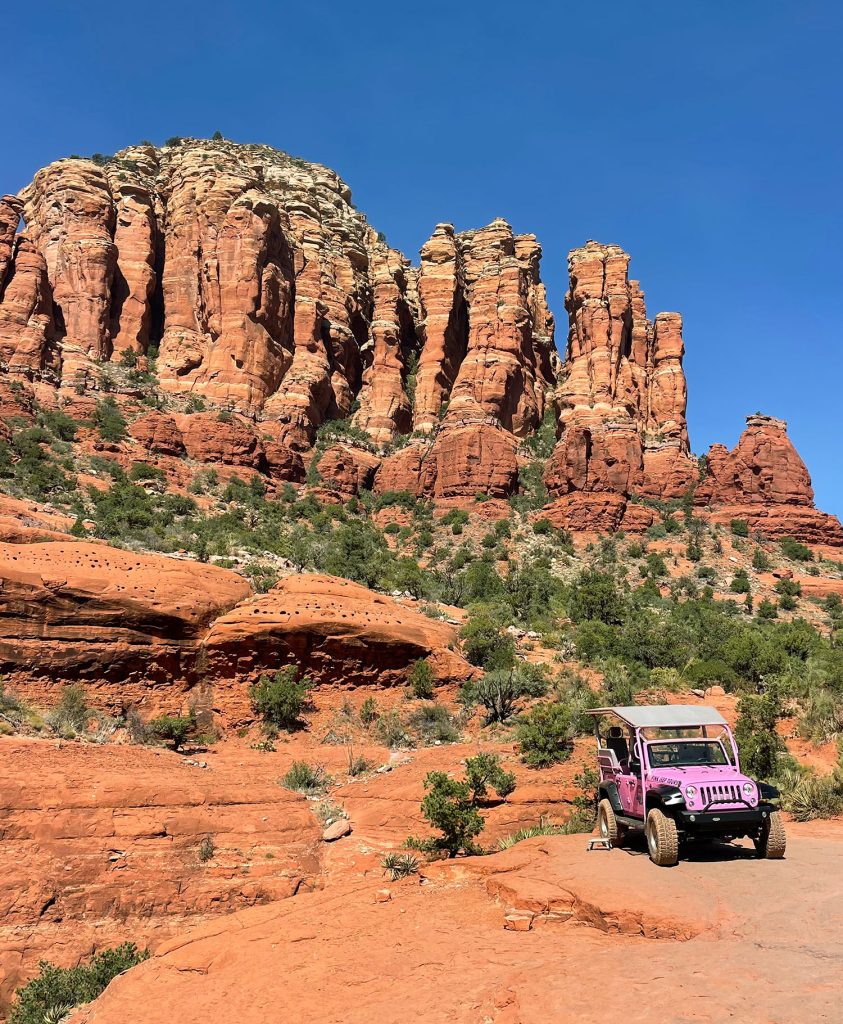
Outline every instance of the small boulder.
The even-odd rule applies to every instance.
[[[328,842],[333,842],[351,833],[352,829],[350,823],[347,819],[341,818],[326,827],[322,836],[323,841]]]

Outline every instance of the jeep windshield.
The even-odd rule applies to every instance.
[[[681,740],[673,741],[652,742],[647,745],[650,765],[652,768],[694,766],[718,766],[731,764],[722,745],[717,740]]]

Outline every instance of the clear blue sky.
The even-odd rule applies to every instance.
[[[267,143],[335,168],[351,185],[357,204],[392,243],[413,257],[438,220],[468,229],[504,215],[518,231],[534,231],[544,246],[543,273],[563,336],[566,251],[590,238],[619,243],[633,254],[632,274],[642,280],[650,312],[678,309],[685,317],[691,439],[697,453],[716,440],[734,445],[746,414],[759,410],[788,419],[792,436],[812,473],[819,506],[843,515],[843,459],[841,453],[843,230],[843,14],[836,0],[653,0],[531,4],[482,0],[414,3],[150,0],[142,4],[44,1],[8,13],[0,190],[17,191],[41,165],[65,154],[113,151],[143,138],[159,142],[172,135],[210,136],[216,129],[234,140]]]

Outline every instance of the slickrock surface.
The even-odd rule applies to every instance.
[[[68,966],[92,951],[129,940],[154,946],[202,921],[252,905],[287,898],[304,886],[316,884],[320,870],[318,848],[321,830],[305,799],[277,785],[270,770],[255,774],[255,753],[214,751],[185,758],[164,750],[122,745],[84,745],[3,737],[0,764],[0,872],[4,880],[0,898],[0,1005],[6,1002],[20,982],[31,975],[40,957]],[[212,856],[203,862],[199,847],[203,839],[212,841]]]
[[[777,1020],[799,1023],[836,1018],[839,996],[837,978],[829,968],[843,952],[840,920],[828,908],[841,895],[839,878],[829,879],[842,837],[839,822],[822,827],[796,827],[786,861],[765,863],[740,846],[686,860],[670,871],[654,869],[642,852],[586,853],[584,836],[530,839],[502,855],[425,869],[425,884],[412,880],[390,884],[390,899],[381,901],[382,878],[331,889],[224,918],[160,948],[155,958],[115,980],[101,999],[72,1017],[74,1024],[115,1024],[129,1018],[148,1024],[166,1020],[175,1001],[187,1022],[207,1020],[223,1000],[231,1016],[247,1024],[281,1011],[303,1021],[404,1022],[409,1004],[419,1020],[529,1024],[547,1021],[603,1022],[609,1007],[624,1006],[624,1018],[632,1022],[737,1019],[755,1024]]]

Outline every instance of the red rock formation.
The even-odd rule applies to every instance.
[[[22,202],[15,196],[5,195],[0,198],[0,295],[3,288],[7,272],[11,266],[16,234],[21,217],[23,206]]]
[[[129,434],[151,453],[179,457],[185,454],[183,437],[174,417],[156,410],[142,416],[133,422],[129,428]]]
[[[366,367],[363,372],[359,409],[354,418],[355,425],[368,432],[376,443],[388,443],[399,433],[409,433],[412,423],[412,410],[404,387],[407,365],[405,354],[409,355],[415,342],[414,318],[407,300],[407,282],[409,267],[406,260],[396,251],[379,244],[371,251],[370,274],[373,281],[373,310],[370,328],[371,340],[366,347]]]
[[[637,282],[628,280],[629,256],[618,247],[591,242],[569,254],[571,282],[566,301],[570,324],[567,354],[559,396],[562,405],[560,440],[545,470],[545,481],[551,496],[557,498],[574,492],[615,494],[625,498],[635,493],[662,498],[680,497],[697,479],[697,466],[690,456],[685,413],[687,395],[682,365],[682,320],[677,313],[660,313],[652,324],[647,318],[643,295]],[[606,513],[604,500],[595,498],[595,521],[604,524],[615,517]],[[572,521],[587,521],[587,502],[578,501]]]
[[[214,679],[218,701],[224,702],[229,715],[253,718],[242,682],[259,672],[286,663],[297,663],[315,682],[356,686],[368,683],[387,686],[405,683],[410,666],[420,658],[428,658],[438,679],[446,682],[470,677],[472,669],[456,651],[454,629],[346,579],[303,573],[282,580],[274,589],[216,619],[205,639],[208,678]]]
[[[438,224],[431,238],[422,246],[418,285],[419,299],[422,317],[418,329],[422,344],[418,362],[415,390],[413,426],[415,430],[430,433],[438,426],[443,406],[447,401],[466,351],[468,330],[467,311],[465,302],[462,260],[452,224]]]
[[[44,370],[57,370],[55,354],[51,347],[53,332],[52,299],[43,255],[25,235],[17,238],[9,265],[6,271],[5,286],[0,289],[0,362],[11,375],[35,376]]]
[[[63,380],[71,381],[84,372],[92,359],[103,360],[110,357],[110,320],[113,282],[117,256],[114,235],[115,216],[113,200],[104,171],[89,161],[71,159],[57,162],[38,172],[32,184],[22,194],[27,234],[44,256],[58,319],[56,326],[61,342]]]
[[[333,445],[320,455],[313,455],[317,462],[317,468],[323,486],[347,498],[359,494],[362,489],[371,490],[375,474],[381,463],[380,459],[363,449],[347,444],[338,443]]]
[[[0,873],[6,882],[0,891],[0,1007],[6,1006],[15,988],[36,973],[40,958],[69,967],[92,952],[130,940],[142,948],[239,909],[284,899],[315,883],[319,873],[319,826],[305,799],[276,783],[277,773],[256,752],[214,750],[212,771],[168,751],[128,744],[85,744],[4,737],[0,773],[0,816],[5,838],[0,847]],[[200,857],[200,843],[212,840],[214,857],[205,864]]]
[[[249,595],[251,587],[240,575],[213,566],[118,550],[101,544],[79,543],[0,544],[0,664],[29,696],[51,696],[60,681],[88,679],[100,684],[103,680],[118,680],[122,686],[103,697],[109,707],[116,707],[134,691],[142,693],[160,681],[189,676],[199,641],[211,621]],[[169,694],[170,705],[179,705],[180,695]]]
[[[711,518],[725,522],[734,518],[745,519],[752,527],[773,538],[789,536],[815,543],[843,544],[843,528],[837,518],[817,511],[813,504],[813,490],[807,469],[787,436],[785,421],[757,414],[747,417],[747,427],[731,453],[723,445],[713,445],[706,457],[706,477],[696,490],[695,499],[699,505],[715,507]]]

